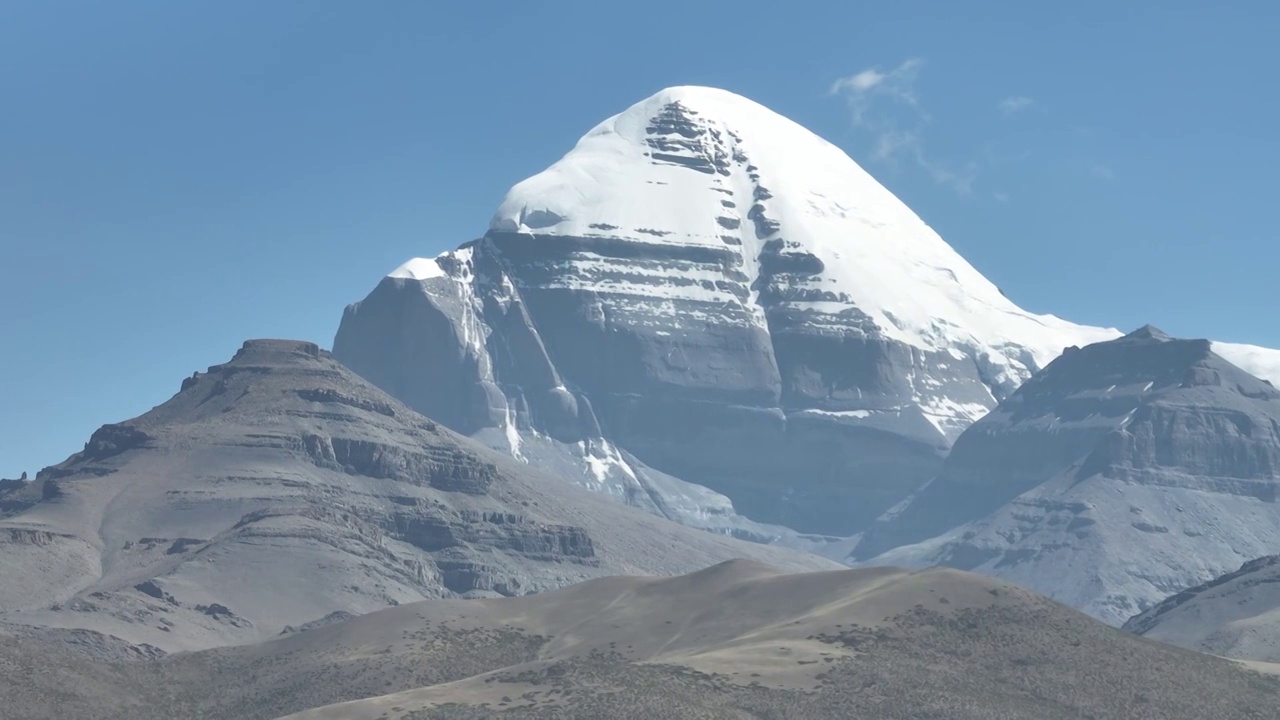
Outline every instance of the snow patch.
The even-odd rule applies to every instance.
[[[509,405],[505,414],[504,431],[512,457],[522,462],[527,462],[521,453],[521,438],[515,422],[515,413]]]
[[[942,434],[947,438],[955,437],[966,428],[987,414],[991,410],[988,406],[978,403],[964,403],[955,401],[945,397],[933,397],[919,402],[924,417]]]
[[[579,444],[583,452],[583,457],[588,474],[600,485],[606,484],[615,473],[619,473],[634,482],[636,478],[635,473],[618,451],[606,440],[598,438],[590,441],[584,441]]]
[[[445,276],[445,272],[435,258],[413,258],[389,273],[387,277],[398,278],[406,278],[420,281]]]
[[[795,414],[804,415],[812,415],[845,418],[853,418],[864,419],[872,416],[873,411],[862,409],[855,410],[835,411],[816,409],[797,410]]]

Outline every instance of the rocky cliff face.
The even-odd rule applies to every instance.
[[[0,492],[0,622],[47,628],[83,628],[172,651],[260,639],[336,612],[360,613],[429,597],[520,595],[617,572],[682,572],[727,558],[764,555],[795,568],[822,565],[823,561],[688,529],[593,495],[476,444],[411,410],[350,372],[313,344],[287,341],[249,341],[230,362],[189,377],[175,397],[139,418],[99,428],[78,454],[39,473],[35,481]]]
[[[1208,340],[1176,340],[1149,326],[1117,340],[1068,351],[960,437],[939,476],[883,518],[860,540],[854,558],[875,563],[944,564],[992,573],[1027,586],[1117,624],[1175,592],[1228,571],[1280,543],[1280,513],[1275,500],[1280,478],[1280,393],[1271,384],[1250,375],[1214,353]]]
[[[851,534],[937,473],[953,439],[1067,346],[1115,336],[1115,331],[1083,327],[1018,309],[908,209],[837,148],[750,100],[707,88],[674,88],[657,94],[593,129],[562,161],[511,189],[482,238],[432,260],[415,259],[391,274],[363,301],[348,308],[334,344],[336,357],[409,405],[515,456],[558,463],[584,484],[686,523],[769,538],[780,530],[745,524],[736,514],[810,533]],[[655,471],[671,479],[660,488],[643,477]]]

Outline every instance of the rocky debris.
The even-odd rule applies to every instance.
[[[192,538],[176,538],[165,552],[169,555],[180,554],[185,552],[191,548],[204,544],[207,540]]]
[[[211,617],[220,618],[233,618],[237,616],[226,606],[216,603],[209,605],[196,605],[195,609]]]
[[[162,600],[172,605],[178,605],[178,602],[173,595],[167,592],[154,580],[149,580],[134,586],[135,589],[144,594],[156,599]]]
[[[194,610],[220,623],[226,624],[236,628],[245,629],[254,627],[252,622],[238,615],[225,605],[218,603],[198,604],[194,606]],[[165,625],[172,626],[167,621]]]

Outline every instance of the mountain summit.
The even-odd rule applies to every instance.
[[[362,302],[348,308],[335,341],[335,356],[416,409],[517,456],[555,464],[585,484],[681,521],[760,536],[774,531],[742,523],[734,513],[812,533],[853,534],[936,473],[954,438],[1068,346],[1110,339],[1121,333],[1022,311],[841,149],[751,100],[714,88],[678,87],[662,91],[594,127],[559,162],[510,189],[483,237],[433,259],[413,259],[393,272]]]
[[[838,336],[879,337],[927,352],[961,350],[987,367],[971,371],[1000,395],[1061,352],[1063,339],[1087,342],[1113,337],[1114,331],[1082,327],[1020,310],[902,203],[840,149],[797,124],[746,98],[711,88],[679,87],[664,90],[592,129],[563,160],[511,189],[490,224],[490,236],[517,235],[542,250],[550,238],[595,238],[619,241],[683,262],[639,273],[629,258],[596,252],[576,259],[576,273],[561,283],[570,288],[590,287],[652,304],[656,313],[678,314],[671,301],[735,306],[742,324],[769,332],[801,325]],[[927,405],[933,394],[921,388],[922,409],[943,435],[953,435],[982,410]],[[796,367],[779,357],[781,375],[794,377]]]

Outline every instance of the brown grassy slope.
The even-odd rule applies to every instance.
[[[435,600],[394,608],[262,643],[132,663],[95,663],[27,641],[0,641],[0,718],[43,718],[255,720],[292,715],[295,720],[469,718],[935,718],[952,720],[1121,718],[1139,720],[1273,718],[1280,703],[1280,679],[1246,670],[1236,663],[1152,642],[1123,632],[1001,581],[951,570],[912,571],[878,568],[787,575],[751,561],[731,561],[680,578],[612,577],[534,596],[479,600]]]

